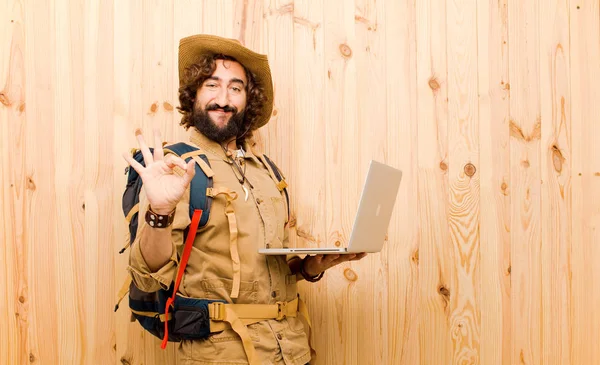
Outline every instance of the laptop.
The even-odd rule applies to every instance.
[[[305,248],[262,248],[258,250],[260,254],[271,255],[304,254],[335,254],[372,253],[381,251],[383,246],[391,218],[402,176],[401,171],[388,165],[372,160],[369,165],[368,172],[363,187],[358,208],[349,242],[347,247]]]

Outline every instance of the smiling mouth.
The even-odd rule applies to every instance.
[[[218,116],[224,116],[233,114],[230,112],[226,112],[222,110],[218,109],[220,110],[215,110],[209,111],[209,113],[213,113],[217,115]]]

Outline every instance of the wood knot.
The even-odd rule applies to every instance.
[[[448,169],[448,165],[443,161],[441,162],[440,162],[439,166],[441,170],[446,171]]]
[[[448,300],[450,296],[450,292],[444,285],[440,285],[438,289],[438,292],[447,300]]]
[[[0,92],[0,104],[1,102],[4,106],[9,107],[11,106],[11,103],[7,96],[3,91],[1,94]]]
[[[508,196],[508,194],[507,190],[508,186],[505,181],[501,185],[502,194],[506,196],[507,194]]]
[[[417,265],[419,264],[419,251],[417,248],[411,258],[413,262]]]
[[[350,47],[346,44],[342,43],[344,44],[340,44],[339,49],[343,57],[348,58],[350,58],[352,55],[352,51]]]
[[[344,275],[346,279],[352,282],[357,281],[358,277],[358,276],[352,269],[348,268],[347,267],[344,271]]]
[[[290,228],[293,227],[295,227],[297,223],[297,221],[296,217],[292,215],[290,218],[289,223],[288,223]]]
[[[150,112],[148,113],[156,113],[156,112],[158,108],[158,102],[157,104],[156,102],[152,104],[150,108]]]
[[[528,160],[524,160],[521,162],[521,166],[525,168],[529,168],[530,166],[530,162]]]
[[[29,355],[29,361],[32,363],[36,361],[36,360],[35,356],[31,353]]]
[[[24,102],[22,103],[18,106],[18,109],[19,113],[23,113],[25,111],[25,107],[26,105]]]
[[[334,244],[336,247],[340,247],[341,246],[341,242],[338,240],[336,240]]]
[[[552,157],[554,169],[559,173],[563,172],[562,171],[562,167],[563,163],[565,160],[559,148],[555,145],[553,145],[552,148]]]
[[[167,111],[173,111],[174,108],[173,107],[170,103],[165,101],[164,103],[163,101],[163,108]]]
[[[37,190],[36,189],[36,185],[31,177],[28,177],[27,180],[27,189],[33,191]]]
[[[429,79],[428,83],[430,88],[435,92],[440,89],[440,85],[436,77],[434,76],[433,76]]]
[[[278,112],[277,109],[273,109],[272,116],[277,116]]]
[[[511,275],[511,265],[509,265],[507,269],[507,275]]]
[[[21,304],[25,303],[25,297],[23,296],[19,296],[18,300]]]
[[[476,170],[475,166],[471,163],[467,163],[464,167],[464,171],[467,176],[471,177],[475,174]]]

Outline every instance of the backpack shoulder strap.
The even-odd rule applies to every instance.
[[[262,154],[262,156],[257,156],[263,163],[269,172],[272,178],[275,182],[278,189],[286,198],[286,203],[288,214],[288,221],[290,214],[290,206],[289,197],[287,189],[288,185],[285,179],[285,177],[281,171],[276,165],[266,154]]]
[[[205,226],[208,222],[212,198],[207,193],[207,189],[213,188],[213,179],[214,173],[211,168],[208,158],[199,148],[183,142],[179,142],[164,147],[165,153],[172,153],[180,157],[187,162],[192,158],[196,163],[196,173],[190,184],[190,189],[193,193],[190,196],[190,204],[189,209],[190,217],[193,216],[195,209],[199,209],[204,212],[200,221],[199,227]]]

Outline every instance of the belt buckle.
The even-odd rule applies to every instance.
[[[209,316],[211,320],[220,321],[224,321],[226,318],[225,303],[219,302],[214,302],[209,304]]]

